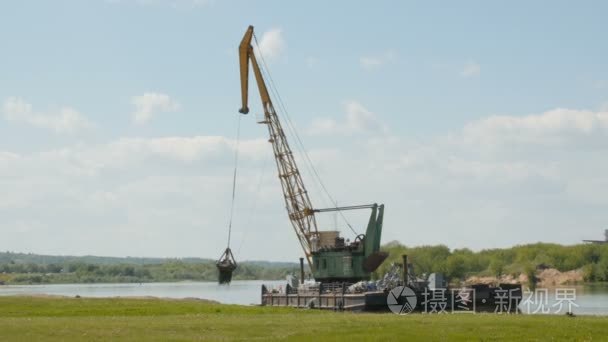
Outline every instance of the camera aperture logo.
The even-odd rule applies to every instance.
[[[415,293],[411,288],[404,286],[398,286],[393,289],[388,293],[387,298],[387,305],[391,312],[398,314],[407,314],[413,311],[417,304],[417,297]]]

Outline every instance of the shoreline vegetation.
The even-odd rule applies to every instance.
[[[210,259],[190,258],[173,259],[151,258],[76,256],[54,256],[6,252],[0,253],[0,285],[55,284],[86,283],[142,283],[192,281],[217,281],[217,272],[215,261]],[[233,280],[253,280],[262,279],[267,280],[284,279],[287,274],[296,272],[299,266],[295,263],[258,261],[246,261],[240,263],[233,276]]]
[[[473,335],[480,340],[569,340],[602,340],[605,336],[607,318],[598,316],[468,314],[458,315],[392,314],[336,312],[304,309],[216,304],[200,300],[185,300],[142,298],[80,298],[0,296],[0,340],[42,340],[46,341],[97,340],[139,340],[154,341],[177,340],[329,340],[424,340],[469,341]]]
[[[389,253],[389,257],[375,273],[376,278],[386,273],[393,263],[400,263],[402,254],[407,254],[409,262],[417,276],[423,276],[435,272],[443,273],[452,285],[468,285],[476,283],[484,283],[497,285],[501,283],[521,283],[531,288],[539,286],[546,287],[604,282],[608,282],[608,244],[587,244],[563,245],[548,243],[539,243],[520,245],[508,248],[485,249],[477,252],[466,248],[451,250],[445,245],[409,247],[395,241],[384,244],[383,249]]]
[[[600,282],[608,282],[608,245],[581,244],[568,246],[543,243],[530,244],[498,249],[488,249],[475,252],[469,249],[450,249],[445,245],[408,247],[394,240],[381,247],[391,255],[373,275],[376,280],[390,269],[392,263],[401,263],[401,255],[407,254],[416,274],[421,277],[436,271],[445,274],[452,284],[461,285],[476,283],[498,284],[519,282],[533,288],[537,286],[545,287]],[[77,256],[55,256],[7,252],[0,252],[0,284],[121,283],[197,281],[217,281],[217,272],[214,260],[195,258],[170,259],[152,258]],[[299,274],[299,265],[294,262],[245,261],[240,263],[233,276],[233,280],[283,280],[287,274]]]

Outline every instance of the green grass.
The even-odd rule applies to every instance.
[[[608,329],[608,318],[602,317],[532,316],[483,314],[433,315],[412,314],[403,316],[390,314],[340,313],[282,308],[256,307],[217,304],[193,300],[136,299],[117,298],[109,299],[37,297],[0,297],[0,341],[109,340],[165,341],[194,340],[317,340],[402,340],[461,341],[527,340],[538,341],[565,340],[598,341],[605,340]]]

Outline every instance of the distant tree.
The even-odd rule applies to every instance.
[[[465,258],[460,255],[453,254],[448,257],[446,261],[446,276],[450,279],[462,279],[464,276],[466,271]]]
[[[491,274],[497,277],[499,277],[503,274],[505,266],[505,265],[504,261],[499,257],[501,256],[494,256],[491,260],[489,266],[489,270]]]
[[[538,282],[538,278],[536,276],[536,268],[533,264],[529,264],[524,267],[524,273],[529,281],[527,283],[530,290],[533,291],[535,290]]]

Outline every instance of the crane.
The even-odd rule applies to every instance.
[[[264,120],[260,122],[267,125],[281,184],[289,217],[310,266],[311,263],[311,239],[318,233],[316,221],[310,200],[283,129],[275,110],[254,53],[251,43],[254,31],[253,26],[250,26],[245,34],[239,48],[241,86],[242,106],[239,112],[246,115],[249,111],[248,104],[248,94],[249,60],[251,62],[264,110]]]
[[[264,113],[263,120],[258,123],[267,125],[270,142],[272,146],[284,200],[290,221],[304,252],[305,257],[316,279],[322,281],[356,281],[369,278],[370,272],[374,271],[389,254],[379,251],[384,206],[375,204],[340,208],[314,209],[312,205],[293,154],[272,101],[251,43],[254,36],[254,26],[249,26],[239,46],[239,55],[242,105],[238,112],[242,114],[249,114],[248,99],[249,76],[250,64],[256,81]],[[339,237],[339,233],[334,231],[319,231],[314,213],[355,209],[372,209],[366,233],[358,235],[353,244],[345,245],[344,239]]]

